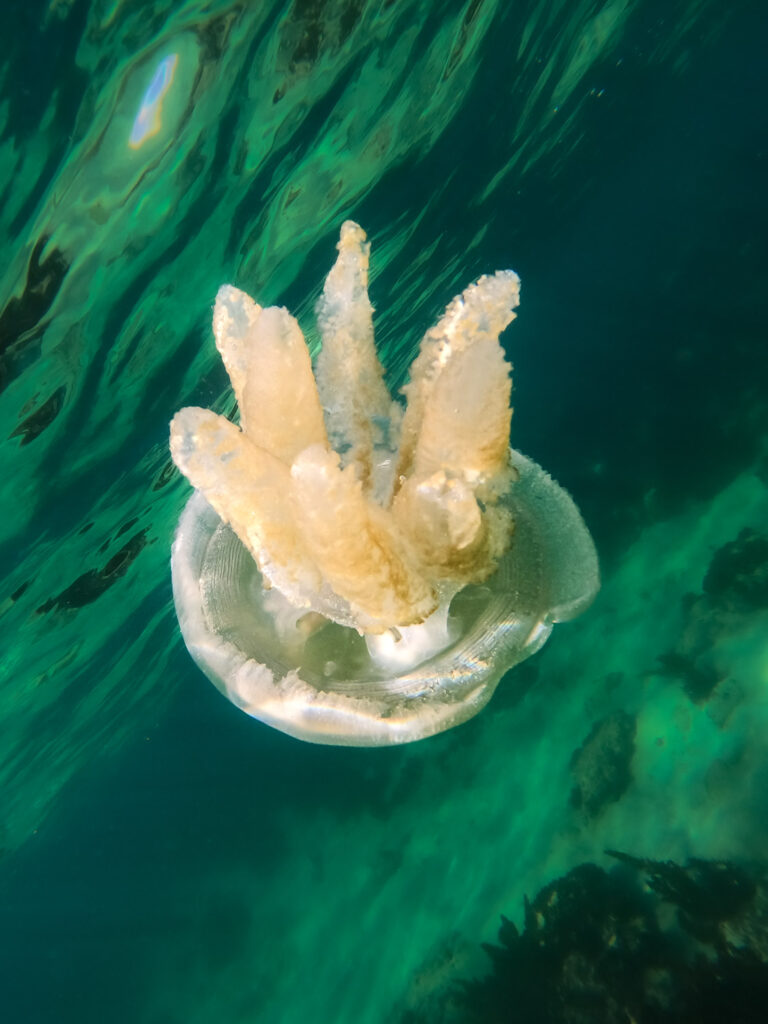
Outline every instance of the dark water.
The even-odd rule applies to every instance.
[[[6,4],[0,70],[0,227],[4,257],[0,287],[0,556],[3,568],[0,763],[0,1017],[17,1022],[366,1022],[471,1019],[445,996],[457,979],[484,975],[502,912],[522,926],[522,900],[585,861],[613,871],[607,848],[654,860],[723,859],[757,877],[768,852],[766,729],[768,725],[768,502],[766,109],[768,16],[762,3],[559,2],[381,3],[69,2]],[[174,524],[190,490],[167,458],[167,420],[186,403],[226,408],[226,380],[210,338],[210,304],[225,280],[294,311],[312,336],[311,311],[345,217],[362,223],[373,243],[372,290],[381,355],[393,387],[402,382],[421,335],[450,298],[480,273],[513,266],[523,279],[521,313],[507,341],[514,368],[513,444],[545,466],[577,499],[600,550],[605,586],[594,607],[509,678],[482,715],[457,730],[403,749],[350,751],[303,745],[240,715],[204,680],[183,649],[171,604],[168,559]],[[156,134],[130,146],[135,116],[158,65],[177,54]],[[752,956],[768,959],[764,923],[752,926]],[[544,1019],[491,1009],[485,1020]]]

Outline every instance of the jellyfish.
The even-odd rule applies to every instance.
[[[234,286],[221,286],[215,301],[212,330],[238,404],[239,425],[205,408],[183,408],[171,422],[170,445],[173,460],[195,489],[181,516],[172,548],[172,591],[182,636],[193,659],[227,699],[253,717],[301,740],[335,745],[382,746],[418,740],[456,726],[482,709],[507,671],[542,647],[555,623],[573,618],[589,605],[600,584],[594,543],[572,499],[535,462],[509,447],[511,375],[499,338],[519,305],[519,277],[509,269],[483,276],[450,302],[438,323],[426,332],[400,399],[390,396],[375,347],[368,279],[370,246],[361,227],[349,220],[341,226],[338,254],[315,309],[322,347],[313,364],[301,328],[285,308],[262,306]]]

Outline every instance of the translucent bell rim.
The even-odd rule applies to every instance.
[[[383,673],[373,662],[345,678],[343,667],[327,680],[295,650],[285,650],[262,603],[264,593],[257,565],[228,525],[224,524],[199,491],[194,492],[181,515],[172,550],[173,595],[183,639],[196,664],[231,702],[251,716],[298,739],[316,743],[355,746],[386,746],[422,739],[464,722],[485,707],[505,672],[540,649],[557,623],[573,618],[588,607],[599,588],[598,560],[592,539],[572,499],[539,465],[512,449],[509,457],[518,477],[506,498],[515,522],[513,541],[494,574],[482,584],[464,587],[451,602],[449,617],[455,639],[436,654],[400,673]],[[347,631],[343,627],[331,624],[330,636],[342,638]]]

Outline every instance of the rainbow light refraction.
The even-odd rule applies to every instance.
[[[144,95],[138,112],[135,119],[129,140],[130,148],[137,149],[149,138],[157,134],[161,127],[162,101],[170,88],[178,62],[178,55],[174,53],[167,56],[161,61]]]

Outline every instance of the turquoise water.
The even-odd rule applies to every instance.
[[[448,1019],[443,996],[459,978],[483,976],[502,912],[522,926],[522,901],[584,861],[611,869],[606,847],[653,860],[720,859],[751,865],[766,859],[768,664],[765,534],[768,515],[766,304],[766,14],[760,3],[553,0],[515,3],[150,3],[16,0],[7,5],[0,71],[0,271],[0,549],[3,567],[0,786],[2,992],[11,1022],[397,1022]],[[391,387],[402,385],[421,336],[452,296],[481,273],[512,266],[522,276],[521,314],[505,340],[514,368],[512,439],[575,496],[599,548],[605,585],[591,611],[558,629],[545,650],[510,674],[481,716],[446,734],[400,749],[350,751],[302,745],[247,718],[225,702],[190,661],[180,638],[170,595],[169,542],[190,488],[169,463],[167,421],[184,404],[230,410],[227,381],[211,339],[210,314],[217,287],[226,281],[295,312],[315,347],[312,312],[344,218],[361,222],[373,243],[371,286],[381,358]]]

